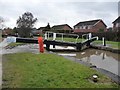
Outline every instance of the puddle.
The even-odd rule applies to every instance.
[[[73,56],[73,57],[77,55],[75,54],[64,54],[60,53],[57,55],[68,56]]]
[[[73,57],[78,59],[76,60],[83,60],[81,61],[86,62],[93,65],[94,66],[98,67],[96,68],[101,68],[108,71],[120,76],[118,72],[118,66],[120,63],[120,61],[118,57],[118,54],[109,52],[107,51],[92,49],[88,49],[83,52],[76,52],[72,53],[71,51],[71,53],[69,52],[65,53],[67,52],[63,53],[65,52],[61,53],[57,52],[58,54],[59,55]]]

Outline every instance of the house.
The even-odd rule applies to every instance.
[[[120,29],[120,15],[116,20],[112,22],[113,24],[113,31],[117,31],[117,33]]]
[[[12,29],[8,28],[4,28],[2,31],[2,36],[7,36],[12,34]]]
[[[72,33],[73,30],[72,29],[68,24],[63,24],[61,25],[54,25],[51,29],[51,31],[58,33]]]
[[[106,26],[107,28],[106,24],[100,19],[96,19],[98,20],[93,20],[80,22],[75,25],[74,26],[74,33],[87,32],[102,32],[106,31]]]

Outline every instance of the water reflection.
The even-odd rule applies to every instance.
[[[118,56],[120,54],[113,53],[106,51],[94,49],[88,49],[83,52],[74,52],[74,53],[75,54],[77,55],[71,56],[77,58],[83,61],[91,64],[96,66],[97,68],[101,68],[111,72],[118,75],[118,63],[120,63]],[[65,55],[69,56],[69,55],[73,54],[73,53],[63,53],[60,55]]]
[[[84,51],[84,55],[83,53],[82,55],[83,52],[76,52],[76,58],[81,58],[79,59],[86,57],[91,57],[91,55],[93,55],[100,56],[102,60],[105,60],[106,57],[110,57],[115,59],[118,60],[120,60],[118,58],[118,54],[109,52],[107,51],[100,50],[92,49],[88,49]]]

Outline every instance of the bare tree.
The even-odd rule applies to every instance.
[[[2,30],[4,26],[4,25],[3,22],[4,24],[4,19],[0,16],[0,30]]]

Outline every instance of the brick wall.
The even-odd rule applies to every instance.
[[[75,29],[74,32],[76,33],[79,32],[77,33],[82,32],[96,32],[96,29]]]
[[[104,24],[100,21],[92,28],[95,29],[96,32],[99,32],[100,29],[104,29],[105,32],[107,30]]]

